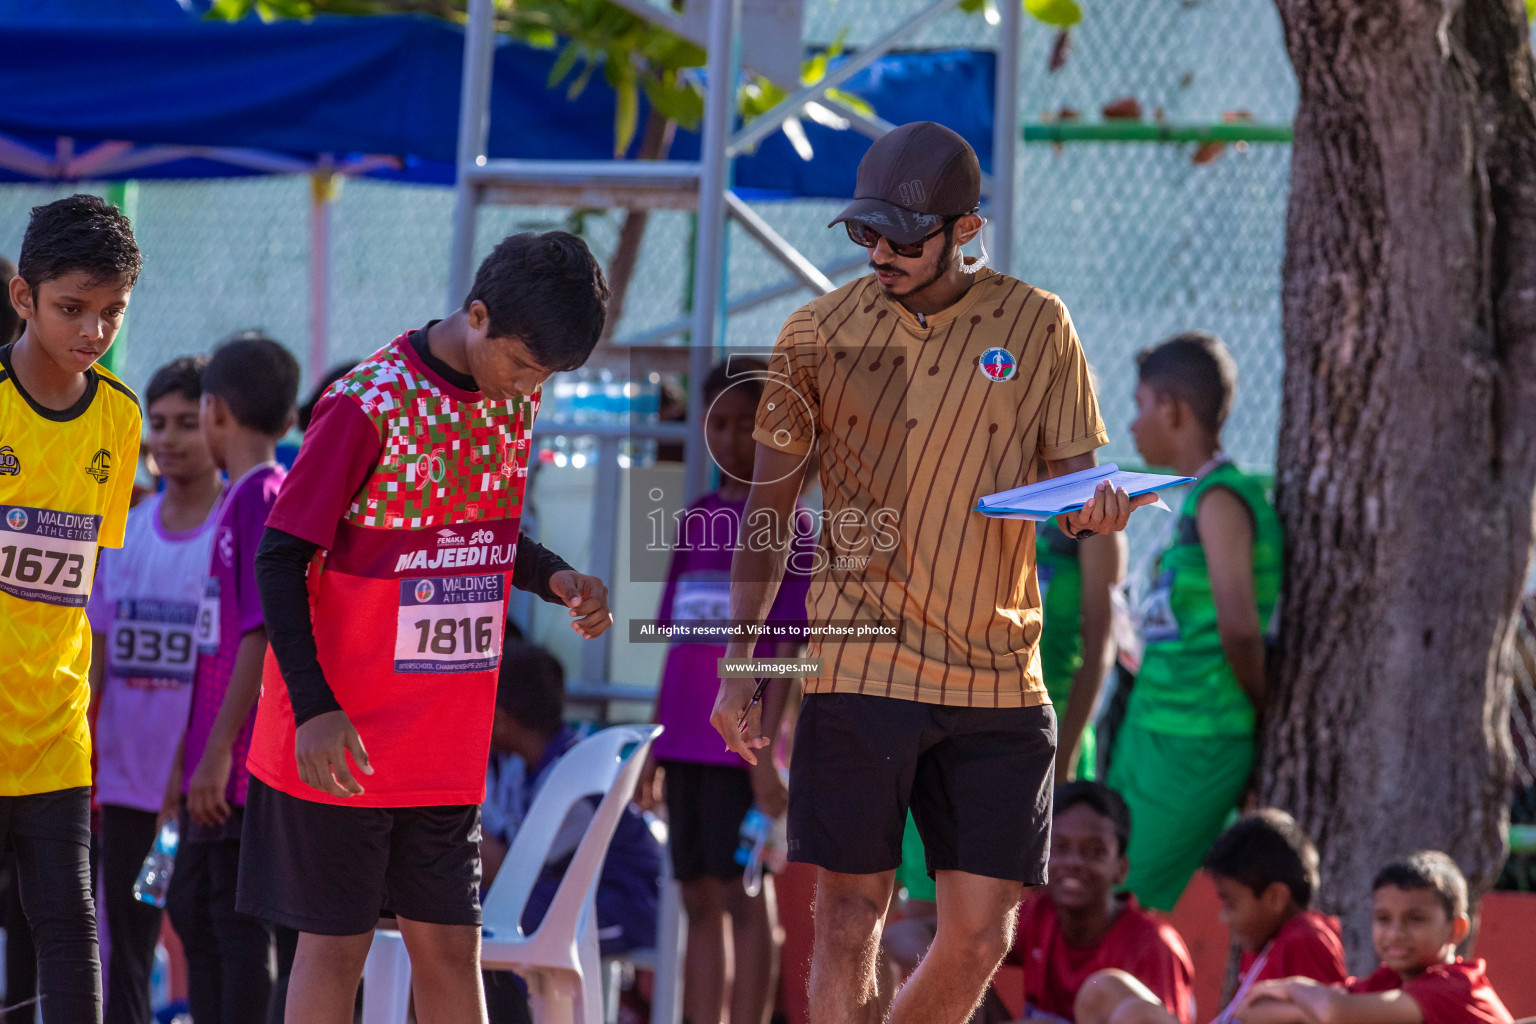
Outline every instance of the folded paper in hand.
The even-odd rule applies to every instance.
[[[1039,482],[1034,484],[981,497],[975,510],[991,518],[1018,519],[1040,522],[1047,521],[1058,515],[1079,510],[1094,494],[1100,483],[1106,480],[1114,487],[1124,489],[1130,497],[1193,481],[1192,477],[1120,471],[1116,464],[1111,463]],[[1150,506],[1167,510],[1168,506],[1160,498]]]

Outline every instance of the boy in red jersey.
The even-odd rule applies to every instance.
[[[611,624],[604,584],[518,538],[532,425],[546,378],[584,363],[602,332],[609,289],[584,242],[563,232],[508,237],[483,262],[461,311],[398,338],[337,381],[318,406],[298,459],[267,525],[257,569],[271,644],[254,740],[238,903],[243,911],[301,932],[287,999],[287,1019],[319,1024],[351,1022],[354,996],[381,907],[394,911],[412,960],[417,1015],[425,1022],[486,1020],[479,970],[479,806],[483,799],[508,587],[516,586],[568,607],[576,631],[593,638]]]
[[[1247,1024],[1511,1024],[1512,1017],[1487,980],[1484,961],[1466,962],[1455,953],[1470,931],[1466,882],[1458,867],[1445,853],[1424,850],[1382,869],[1373,882],[1373,943],[1383,965],[1366,979],[1351,979],[1346,987],[1323,985],[1302,977],[1268,982],[1255,986],[1237,1016]]]
[[[1144,987],[1170,1024],[1187,1024],[1194,1019],[1192,961],[1178,932],[1156,913],[1142,909],[1132,894],[1114,891],[1123,884],[1130,865],[1126,855],[1133,821],[1121,795],[1099,782],[1080,780],[1058,786],[1054,793],[1049,879],[1044,892],[1025,903],[1019,914],[1015,946],[1017,960],[1023,965],[1027,1017],[1082,1022],[1073,1007],[1089,977],[1110,968]]]
[[[1222,907],[1221,918],[1242,950],[1238,991],[1226,1009],[1216,1019],[1219,1024],[1230,1024],[1248,991],[1264,980],[1301,976],[1326,984],[1343,982],[1346,977],[1338,920],[1308,908],[1318,885],[1318,854],[1309,837],[1286,812],[1268,808],[1242,818],[1219,836],[1206,858],[1205,869],[1212,875]],[[1117,971],[1103,971],[1088,980],[1077,1000],[1077,1024],[1175,1024],[1153,996]]]

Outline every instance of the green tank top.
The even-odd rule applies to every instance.
[[[1203,495],[1214,488],[1225,488],[1236,494],[1250,509],[1256,525],[1252,555],[1255,593],[1262,631],[1268,631],[1279,593],[1282,559],[1281,529],[1268,493],[1268,480],[1241,472],[1235,465],[1225,461],[1194,484],[1181,504],[1172,542],[1159,558],[1155,585],[1142,606],[1142,632],[1146,647],[1127,710],[1127,719],[1150,731],[1187,736],[1220,736],[1252,733],[1255,719],[1253,706],[1239,685],[1221,646],[1206,556],[1197,534],[1197,507]]]
[[[1073,676],[1082,665],[1084,656],[1081,629],[1082,574],[1079,559],[1079,542],[1066,535],[1052,523],[1043,523],[1036,526],[1036,567],[1043,612],[1043,628],[1039,646],[1044,680],[1051,699],[1061,714],[1064,710]]]

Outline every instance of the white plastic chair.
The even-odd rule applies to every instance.
[[[488,970],[514,970],[527,980],[534,1019],[541,1024],[603,1024],[602,987],[594,899],[600,870],[621,815],[630,800],[650,746],[663,727],[652,725],[611,727],[583,740],[554,765],[520,826],[485,902],[481,965]],[[363,1024],[406,1024],[411,970],[403,940],[397,930],[376,931],[364,971]],[[573,806],[598,791],[605,794],[575,852],[545,916],[532,935],[524,935],[520,923],[524,908],[558,831]],[[623,747],[635,746],[624,756]]]

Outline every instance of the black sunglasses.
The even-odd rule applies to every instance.
[[[904,258],[916,258],[921,256],[927,241],[943,232],[960,218],[954,217],[945,220],[938,229],[912,243],[901,244],[881,234],[862,222],[852,220],[844,222],[848,235],[853,242],[867,249],[875,249],[881,238],[885,237],[888,246],[895,255]]]

